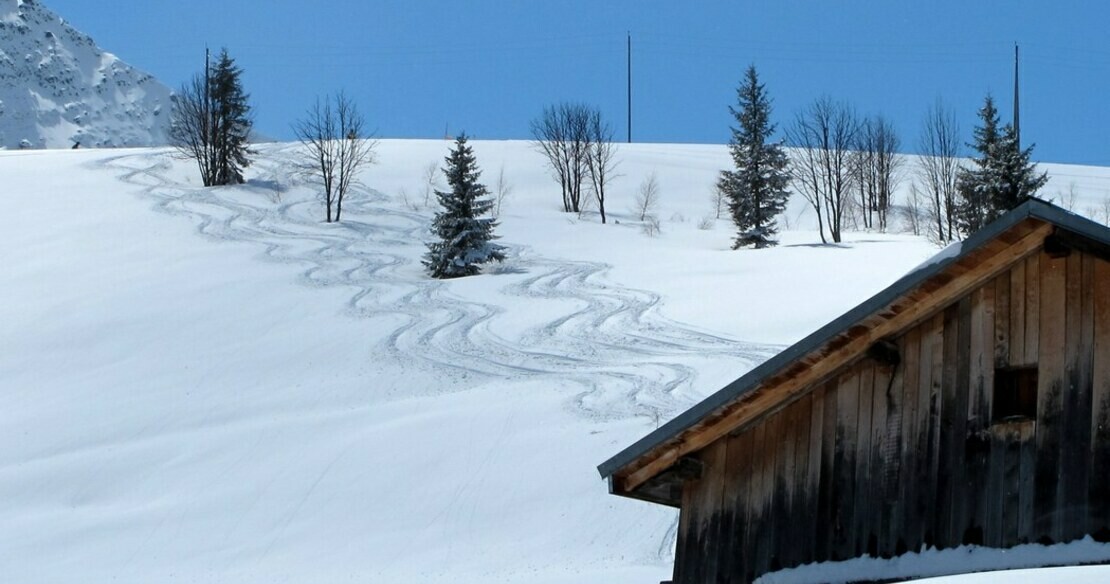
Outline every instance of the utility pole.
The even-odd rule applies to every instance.
[[[627,33],[627,47],[626,51],[627,57],[627,139],[628,143],[632,143],[632,80],[631,57],[631,39],[630,30]]]
[[[1020,117],[1019,94],[1019,47],[1015,41],[1014,50],[1015,61],[1014,64],[1014,99],[1013,97],[1014,117],[1013,125],[1018,151],[1021,147],[1020,132]]]

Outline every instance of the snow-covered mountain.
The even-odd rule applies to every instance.
[[[171,90],[147,73],[138,70],[98,47],[90,37],[76,30],[37,0],[0,0],[0,147],[67,148],[78,142],[83,146],[144,146],[165,144],[169,121]]]

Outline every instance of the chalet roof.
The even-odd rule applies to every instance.
[[[681,458],[705,446],[711,438],[695,440],[694,434],[716,423],[718,434],[730,432],[782,407],[796,393],[773,399],[755,399],[766,388],[778,389],[792,377],[817,374],[811,372],[821,360],[839,360],[839,364],[859,356],[876,340],[871,334],[884,331],[877,323],[893,323],[897,316],[904,322],[925,310],[921,305],[941,308],[937,304],[952,300],[950,288],[965,274],[984,264],[999,268],[1040,247],[1059,246],[1066,249],[1079,249],[1110,259],[1110,228],[1084,218],[1038,199],[1033,197],[962,242],[954,244],[874,296],[763,363],[601,464],[598,469],[602,477],[609,478],[612,493],[667,503],[660,496],[633,492],[642,484],[665,471],[673,471]]]

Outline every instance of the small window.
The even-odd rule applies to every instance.
[[[995,369],[993,403],[993,412],[992,423],[998,423],[1021,420],[1031,420],[1036,418],[1038,373],[1037,367]]]

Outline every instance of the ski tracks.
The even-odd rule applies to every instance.
[[[380,349],[411,366],[430,367],[458,378],[550,378],[553,385],[581,387],[570,407],[593,419],[611,419],[642,415],[658,423],[689,404],[694,394],[686,393],[698,375],[690,361],[707,357],[729,358],[754,366],[776,352],[779,347],[738,341],[667,319],[659,311],[661,298],[654,293],[617,286],[605,278],[609,266],[596,262],[559,260],[541,256],[527,247],[510,245],[509,263],[527,274],[500,289],[500,293],[529,301],[572,300],[577,308],[528,329],[515,338],[505,338],[493,330],[506,311],[498,305],[467,300],[451,293],[449,284],[427,278],[418,264],[431,217],[393,207],[382,193],[364,188],[347,196],[343,223],[323,224],[317,219],[320,204],[312,198],[281,199],[298,182],[289,169],[295,165],[295,144],[266,148],[253,167],[260,177],[240,187],[202,189],[171,180],[171,153],[159,152],[123,155],[100,162],[151,198],[157,211],[191,218],[200,234],[221,241],[261,244],[265,259],[302,266],[300,280],[309,286],[340,287],[351,290],[345,309],[353,317],[371,319],[388,328]],[[454,391],[445,387],[427,391]]]

